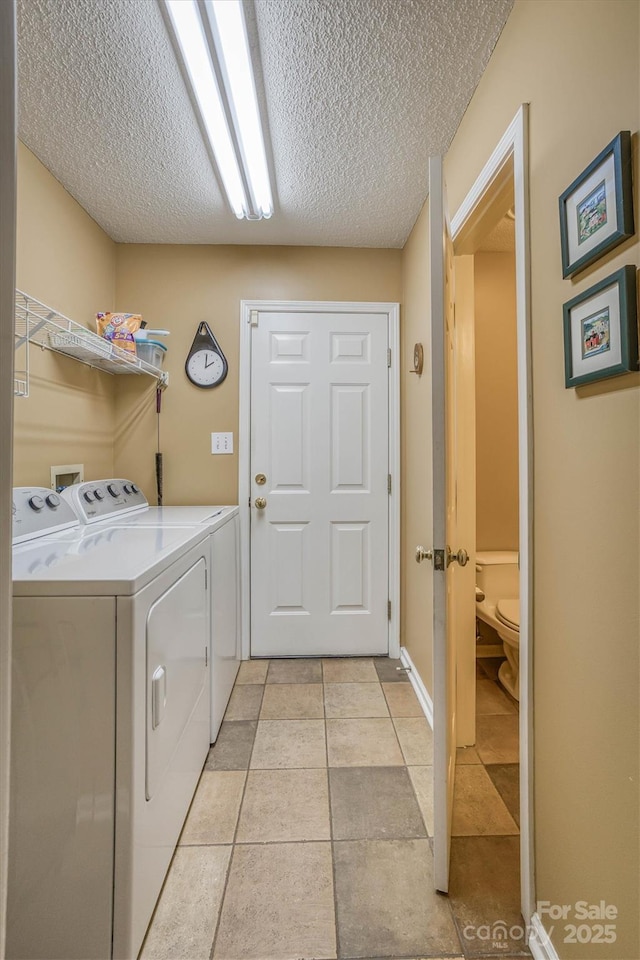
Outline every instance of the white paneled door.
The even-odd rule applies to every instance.
[[[389,313],[318,310],[251,310],[251,508],[251,656],[371,655],[388,653],[389,545]]]

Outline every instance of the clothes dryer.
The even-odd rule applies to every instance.
[[[49,504],[50,490],[18,487],[14,492],[14,529],[22,541],[13,550],[14,631],[14,691],[7,956],[18,958],[136,958],[140,948],[209,749],[210,711],[209,643],[210,627],[210,539],[206,525],[86,528],[76,523],[65,501]]]
[[[211,659],[211,712],[210,743],[215,743],[241,662],[240,547],[239,506],[218,506],[208,505],[151,507],[141,489],[131,480],[120,478],[75,483],[62,492],[62,496],[73,508],[81,523],[95,529],[107,525],[146,527],[185,525],[205,525],[210,536],[211,606],[210,616],[211,632],[210,643]]]

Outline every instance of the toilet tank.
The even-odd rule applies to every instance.
[[[476,584],[494,604],[500,599],[519,599],[519,580],[518,553],[514,551],[479,551],[476,556]]]

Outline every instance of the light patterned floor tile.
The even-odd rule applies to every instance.
[[[235,682],[236,686],[246,684],[265,684],[267,673],[269,665],[269,660],[256,659],[242,662]]]
[[[452,826],[452,835],[458,836],[517,835],[518,828],[491,779],[482,765],[464,765],[456,769]]]
[[[360,659],[338,658],[322,660],[323,678],[325,683],[346,682],[378,682],[378,675],[374,666],[373,660],[364,658]]]
[[[356,682],[345,682],[341,683],[324,683],[324,692],[326,716],[333,719],[346,718],[389,717],[389,711],[379,683]]]
[[[382,718],[373,719],[338,719],[326,721],[328,756],[329,766],[395,766],[404,764],[402,756],[391,720]]]
[[[174,857],[140,955],[140,960],[205,960],[210,954],[223,895],[227,869],[232,848],[228,846],[196,846],[178,848]]]
[[[434,832],[434,806],[433,783],[433,768],[430,764],[423,766],[410,766],[407,768],[416,794],[417,799],[425,824],[428,835],[433,838]]]
[[[323,692],[323,684],[301,683],[296,684],[274,683],[266,685],[260,716],[260,720],[275,719],[324,719]]]
[[[209,771],[205,770],[202,775],[179,841],[181,845],[216,844],[232,843],[234,836],[246,775],[245,771]]]
[[[336,958],[336,939],[331,846],[328,841],[290,844],[237,845],[234,850],[213,956],[222,960],[292,960],[303,958]]]
[[[433,733],[425,718],[395,718],[393,720],[406,765],[429,765],[433,763]]]
[[[248,776],[237,835],[237,843],[254,843],[286,841],[330,840],[330,826],[327,769],[282,769],[278,770],[251,770]]]
[[[325,725],[323,720],[259,720],[250,767],[254,769],[309,768],[327,767],[326,752]]]
[[[384,693],[391,715],[395,717],[419,717],[424,718],[424,713],[420,705],[412,687],[409,683],[405,684],[394,682],[383,682],[382,686]]]

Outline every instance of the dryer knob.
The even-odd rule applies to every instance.
[[[104,498],[104,493],[102,489],[97,487],[94,491],[95,498],[99,501],[102,501]]]
[[[120,492],[118,487],[115,483],[111,483],[107,485],[107,490],[113,498],[117,498]]]
[[[132,492],[135,494],[139,493],[139,488],[134,484],[132,484],[131,487]]]
[[[49,507],[55,509],[59,506],[61,501],[59,495],[52,493],[46,497],[46,502]]]
[[[92,503],[94,500],[94,494],[90,491],[87,490],[83,495],[84,499],[87,503]]]
[[[38,511],[42,510],[45,506],[45,502],[43,498],[37,495],[33,495],[28,501],[29,505],[33,510]]]
[[[127,494],[127,495],[132,493],[132,487],[128,484],[124,484],[124,485],[123,489],[125,494]]]

